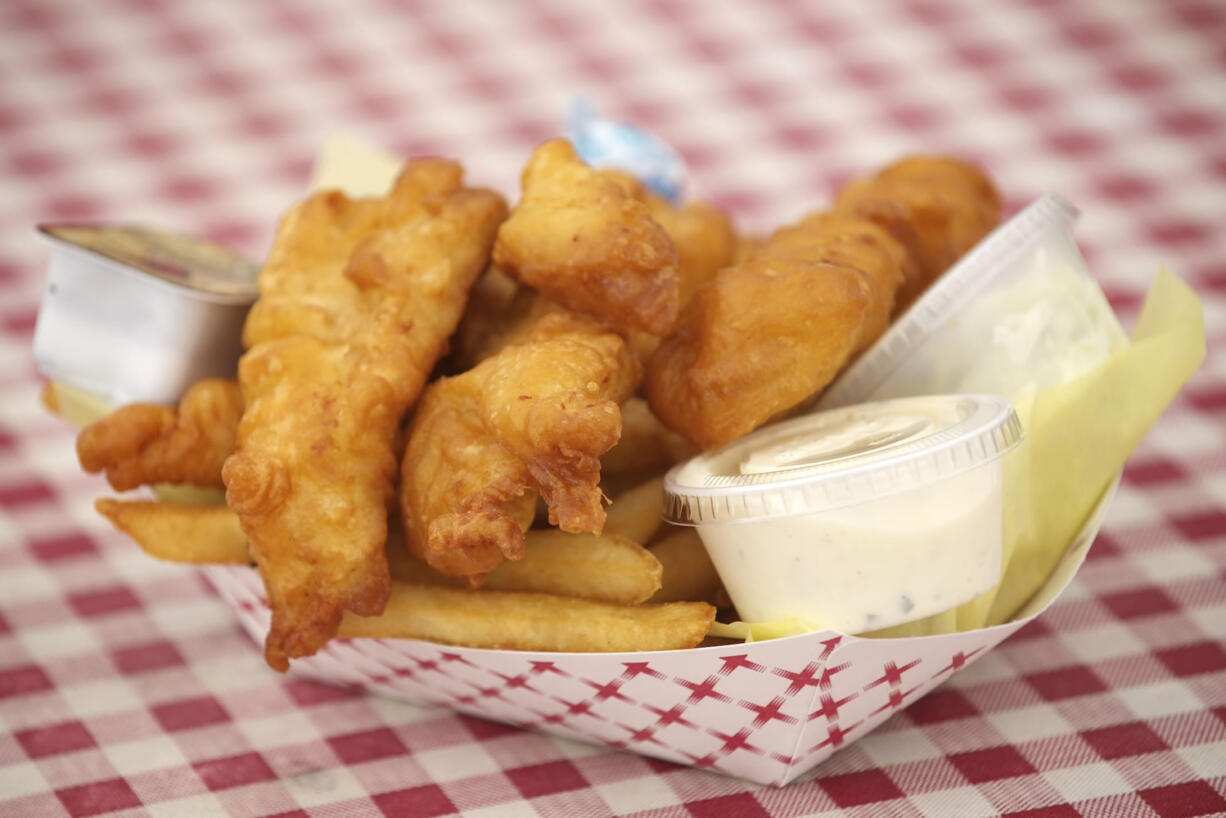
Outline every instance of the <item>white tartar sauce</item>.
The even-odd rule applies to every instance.
[[[666,516],[671,522],[695,525],[743,621],[760,622],[795,619],[853,634],[917,620],[967,602],[994,585],[1000,577],[1002,510],[1001,456],[1020,440],[1020,425],[1005,399],[980,395],[951,395],[885,401],[823,412],[776,424],[676,467],[665,480]]]

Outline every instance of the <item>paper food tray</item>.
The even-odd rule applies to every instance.
[[[413,640],[383,639],[335,639],[315,656],[293,661],[290,674],[343,685],[413,703],[438,706],[524,728],[603,745],[776,786],[791,782],[970,664],[1046,609],[1063,591],[1080,566],[1102,522],[1116,487],[1112,484],[1051,578],[1018,619],[996,627],[943,635],[894,639],[863,639],[830,630],[753,643],[670,651],[623,653],[556,653],[463,648]],[[201,568],[221,596],[234,608],[250,637],[261,643],[271,621],[258,574],[248,567],[219,565]]]

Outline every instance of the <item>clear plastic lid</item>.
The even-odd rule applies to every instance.
[[[913,352],[924,339],[947,322],[998,278],[1006,274],[1049,239],[1053,231],[1066,231],[1079,214],[1075,207],[1056,195],[1048,194],[1037,199],[979,243],[934,283],[890,328],[881,338],[824,391],[816,405],[820,408],[850,404],[871,395]]]
[[[203,239],[135,225],[107,224],[43,224],[37,229],[57,245],[74,252],[84,252],[122,274],[142,274],[177,287],[183,287],[208,300],[229,303],[252,302],[258,294],[256,279],[261,266],[224,246]]]
[[[728,524],[823,512],[912,490],[961,473],[998,458],[1022,440],[1022,425],[1007,400],[999,396],[969,394],[914,397],[869,403],[807,415],[765,427],[718,449],[703,454],[673,468],[664,479],[664,519],[682,525]]]

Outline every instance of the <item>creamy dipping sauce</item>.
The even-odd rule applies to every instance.
[[[1000,457],[1020,439],[1020,427],[1006,400],[985,396],[934,396],[868,404],[807,416],[772,426],[676,467],[666,478],[666,519],[696,527],[743,621],[755,622],[795,619],[852,634],[920,619],[966,602],[993,586],[1000,577],[1003,502]]]
[[[699,532],[741,618],[752,623],[796,618],[852,634],[923,618],[967,602],[994,585],[1000,577],[1002,516],[1000,468],[993,464],[911,492],[818,515],[801,515],[744,526],[704,526]]]

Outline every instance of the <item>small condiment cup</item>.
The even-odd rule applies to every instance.
[[[233,376],[241,351],[241,330],[248,308],[257,295],[256,276],[260,266],[222,246],[204,240],[142,227],[103,224],[85,225],[54,224],[38,228],[51,245],[49,269],[35,330],[33,352],[40,369],[52,380],[84,391],[105,404],[115,405],[138,401],[173,404],[194,381],[210,376]]]
[[[997,396],[968,394],[929,396],[878,402],[816,413],[773,424],[673,468],[664,479],[665,519],[674,524],[695,526],[742,620],[757,623],[791,620],[853,634],[917,620],[967,602],[995,585],[1000,579],[1003,499],[1001,457],[1022,439],[1021,425],[1007,400]]]

